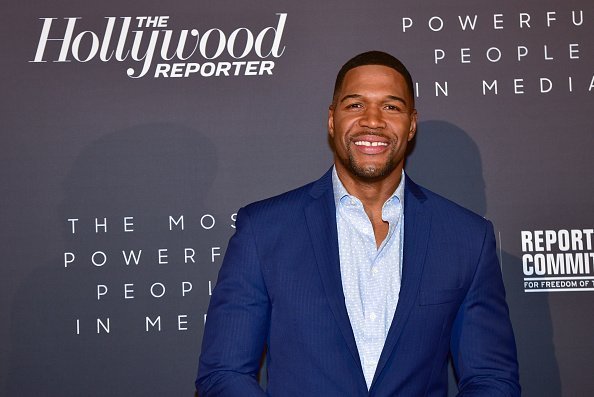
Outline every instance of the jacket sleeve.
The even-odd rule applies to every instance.
[[[520,390],[516,347],[505,297],[505,293],[500,266],[496,253],[494,233],[491,222],[487,222],[481,252],[470,287],[454,321],[451,342],[451,352],[459,380],[459,397],[520,396]]]
[[[215,396],[226,397],[246,396],[250,397],[265,396],[256,379],[270,321],[270,302],[261,270],[249,217],[243,208],[238,213],[236,223],[236,232],[230,241],[219,273],[218,280],[210,301],[202,344],[196,387],[201,397]]]

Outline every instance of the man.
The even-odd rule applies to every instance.
[[[268,396],[446,396],[448,354],[452,357],[457,373],[460,396],[520,396],[515,346],[494,241],[492,223],[413,183],[403,172],[406,149],[416,132],[417,115],[414,104],[413,82],[403,63],[388,54],[375,51],[360,54],[347,62],[338,74],[328,118],[328,130],[334,153],[334,167],[317,181],[296,190],[245,207],[238,212],[235,235],[231,238],[209,308],[197,381],[200,396],[265,396],[256,379],[262,351],[267,346]]]

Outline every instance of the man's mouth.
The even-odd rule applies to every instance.
[[[385,152],[390,144],[390,140],[385,137],[377,135],[368,134],[364,135],[360,135],[353,138],[351,142],[355,147],[358,152],[369,155],[379,154]]]
[[[358,146],[387,146],[389,145],[385,142],[371,141],[358,140],[360,141],[355,141],[354,144]]]

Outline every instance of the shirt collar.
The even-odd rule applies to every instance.
[[[348,192],[342,183],[339,178],[336,170],[336,166],[334,164],[332,172],[332,179],[334,198],[336,209],[338,207],[342,199],[346,197],[356,197],[348,193]],[[400,183],[390,197],[386,201],[386,203],[390,201],[395,198],[403,205],[404,194],[405,176],[404,170],[403,168],[401,175]]]

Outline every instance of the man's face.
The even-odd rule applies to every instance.
[[[339,171],[345,172],[355,179],[369,182],[381,179],[396,172],[400,175],[403,166],[407,143],[413,138],[416,131],[417,113],[412,107],[412,99],[403,76],[392,68],[380,65],[365,65],[349,70],[329,110],[328,123],[328,132],[334,144],[335,164]]]

